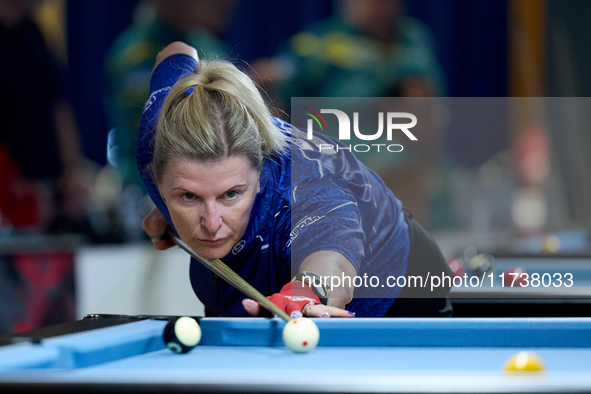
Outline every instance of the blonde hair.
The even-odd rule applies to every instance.
[[[262,159],[281,153],[287,146],[286,137],[272,124],[270,112],[252,80],[230,63],[221,61],[209,62],[201,61],[198,70],[177,82],[170,91],[161,108],[154,145],[153,168],[156,179],[160,180],[168,163],[172,160],[182,158],[204,162],[215,162],[231,156],[245,155],[255,169],[260,170]]]

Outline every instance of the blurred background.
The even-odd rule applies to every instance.
[[[88,313],[163,314],[202,314],[188,281],[188,257],[178,251],[154,252],[141,228],[141,220],[153,208],[135,166],[135,147],[142,106],[148,94],[150,73],[157,53],[171,41],[182,40],[197,48],[202,59],[228,59],[243,69],[263,88],[275,114],[289,121],[291,97],[452,97],[465,115],[476,101],[479,109],[460,119],[453,118],[454,108],[447,108],[448,119],[439,131],[424,137],[421,147],[394,162],[367,161],[438,240],[446,258],[469,261],[478,255],[551,254],[585,256],[590,252],[588,227],[591,223],[590,103],[585,97],[591,95],[591,35],[591,2],[582,0],[185,0],[0,0],[0,48],[4,54],[0,73],[2,96],[0,139],[0,333],[15,332],[82,317]],[[507,105],[503,118],[486,116],[486,98],[518,98],[491,102],[490,106]]]

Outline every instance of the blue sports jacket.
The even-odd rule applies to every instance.
[[[359,316],[383,316],[402,289],[392,285],[397,277],[405,275],[410,241],[401,203],[375,173],[358,160],[347,150],[330,151],[318,149],[320,144],[340,144],[340,142],[319,133],[311,140],[306,139],[306,134],[285,122],[273,117],[274,125],[290,138],[290,149],[275,157],[264,160],[260,176],[261,191],[256,197],[245,234],[223,260],[244,279],[265,295],[276,293],[299,271],[299,267],[305,258],[315,252],[328,250],[338,252],[347,258],[357,270],[358,278],[351,278],[355,290],[354,299],[348,308]],[[162,62],[153,72],[150,88],[151,93],[144,107],[138,142],[137,157],[138,169],[153,201],[172,226],[170,216],[148,167],[152,161],[154,135],[161,106],[174,83],[197,68],[197,61],[188,55],[173,55]],[[241,303],[245,296],[193,259],[190,266],[190,280],[195,293],[208,310],[220,316],[247,316]]]

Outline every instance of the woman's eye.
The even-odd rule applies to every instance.
[[[226,197],[229,198],[234,198],[238,196],[236,195],[240,194],[236,191],[232,191],[234,190],[226,192]]]
[[[196,197],[194,193],[187,192],[182,195],[182,197],[183,197],[188,200],[192,200]]]

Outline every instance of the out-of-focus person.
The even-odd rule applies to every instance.
[[[261,59],[252,65],[264,82],[280,85],[281,98],[285,104],[289,104],[291,97],[415,97],[444,95],[446,91],[443,75],[435,53],[433,39],[428,28],[419,21],[404,14],[401,0],[335,0],[336,13],[331,17],[313,24],[291,38],[286,48],[275,59]]]
[[[293,72],[287,79],[282,90],[282,96],[286,101],[293,97],[359,97],[426,96],[440,95],[445,91],[442,73],[435,54],[433,40],[427,28],[420,22],[403,14],[403,6],[401,0],[336,0],[337,14],[316,24],[291,38],[289,51],[282,59]]]
[[[171,42],[184,41],[197,48],[200,55],[207,59],[226,58],[230,52],[228,45],[219,37],[225,27],[232,8],[233,0],[144,0],[138,5],[133,24],[118,36],[113,44],[108,55],[106,68],[107,88],[106,94],[108,114],[111,124],[114,128],[110,136],[111,151],[110,162],[116,165],[122,175],[125,184],[143,185],[136,168],[136,156],[135,149],[143,106],[149,93],[149,83],[153,66],[158,52]]]
[[[335,0],[335,15],[312,25],[292,37],[287,45],[275,58],[259,60],[253,63],[253,69],[260,79],[259,83],[265,86],[277,102],[275,106],[282,107],[289,105],[292,97],[434,97],[447,95],[442,70],[437,59],[432,35],[423,23],[404,14],[403,3],[399,0]],[[421,134],[419,143],[399,154],[358,154],[359,159],[378,173],[390,188],[404,201],[419,220],[430,228],[453,226],[453,220],[448,213],[446,192],[439,190],[444,183],[441,179],[443,149],[441,137],[431,129]],[[364,143],[353,138],[350,143]]]
[[[63,68],[49,51],[43,36],[32,17],[42,0],[0,0],[0,52],[3,56],[0,65],[1,90],[3,99],[0,108],[1,129],[0,134],[0,238],[4,243],[0,256],[0,334],[26,331],[43,326],[71,321],[75,318],[74,249],[74,237],[67,237],[67,246],[53,237],[49,243],[44,233],[89,232],[87,217],[88,178],[81,172],[88,166],[81,153],[77,127],[68,97],[67,81]]]
[[[2,94],[5,99],[0,107],[0,117],[3,123],[0,135],[0,195],[1,227],[7,228],[43,230],[57,225],[58,230],[74,231],[85,221],[86,209],[86,188],[80,171],[82,160],[79,138],[72,108],[68,100],[65,74],[48,49],[41,33],[32,18],[33,10],[42,2],[38,0],[0,0],[0,50],[4,58],[0,65],[0,75],[2,79]]]

